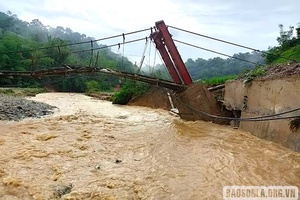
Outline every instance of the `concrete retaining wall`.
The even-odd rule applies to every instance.
[[[250,117],[274,114],[282,112],[300,107],[300,77],[290,77],[289,78],[258,80],[252,81],[251,85],[245,86],[243,82],[239,81],[233,81],[225,83],[225,95],[224,99],[227,106],[231,107],[235,110],[242,110],[241,117]],[[258,122],[240,122],[240,128],[250,132],[258,137],[279,143],[300,153],[300,130],[293,132],[289,129],[289,125],[290,119],[284,119],[286,120],[281,120]],[[300,115],[300,111],[285,115],[285,116]]]

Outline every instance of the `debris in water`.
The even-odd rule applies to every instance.
[[[98,165],[94,167],[96,168],[94,169],[98,169],[99,170],[100,169],[100,165]]]
[[[110,135],[106,135],[104,136],[112,139],[115,139],[115,137]]]
[[[37,135],[36,138],[37,140],[42,141],[47,141],[54,138],[59,137],[57,135],[51,134],[39,134],[41,135]]]
[[[71,183],[67,185],[57,185],[56,187],[53,196],[54,194],[54,198],[61,198],[63,195],[68,194],[70,193],[73,187],[73,184]]]
[[[24,184],[22,182],[20,179],[11,177],[6,177],[4,178],[3,179],[3,183],[7,186],[16,187],[18,187]]]
[[[292,132],[297,132],[297,131],[300,127],[300,117],[298,117],[296,118],[291,121],[290,120],[289,127]]]

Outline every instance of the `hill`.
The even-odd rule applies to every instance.
[[[263,58],[261,53],[253,51],[254,52],[241,53],[235,54],[230,58],[225,59],[218,57],[213,58],[206,60],[201,58],[195,59],[197,60],[188,59],[185,64],[193,80],[197,80],[199,79],[204,80],[216,77],[235,75],[238,75],[244,71],[254,69],[258,65],[265,65],[265,59]]]
[[[66,28],[59,26],[55,28],[45,25],[37,19],[34,19],[30,22],[23,21],[10,12],[4,13],[0,11],[0,70],[19,71],[23,71],[38,70],[66,65],[83,66],[104,66],[108,68],[124,71],[133,71],[135,67],[127,58],[113,52],[105,46],[97,42],[93,42],[93,48],[101,49],[92,53],[86,50],[91,49],[91,41],[96,39],[77,32],[73,32],[70,28]],[[92,81],[97,81],[96,87],[91,89],[96,90],[102,90],[109,91],[116,87],[120,84],[120,79],[115,77],[110,77],[106,75],[78,75],[80,76],[54,77],[35,80],[23,78],[4,78],[0,80],[0,86],[15,86],[22,87],[46,85],[59,91],[64,91],[83,92],[87,90],[87,85]],[[76,43],[79,45],[66,45]]]
[[[280,29],[279,36],[277,39],[278,43],[278,46],[272,47],[270,47],[268,51],[265,55],[267,65],[268,64],[278,64],[292,62],[296,62],[300,61],[300,23],[298,23],[298,27],[296,28],[293,26],[289,26],[289,30],[284,30],[284,27],[281,23],[279,26]]]
[[[272,61],[271,60],[271,64],[279,64],[288,62],[299,61],[300,59],[300,41],[298,45],[297,43],[296,45],[289,48],[285,50],[280,51],[278,56],[279,57]]]

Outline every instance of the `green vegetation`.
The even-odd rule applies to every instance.
[[[0,88],[0,94],[3,94],[13,96],[35,96],[37,94],[42,93],[47,91],[43,88]]]
[[[282,51],[277,54],[278,57],[275,59],[268,61],[271,64],[279,64],[283,63],[296,61],[300,61],[300,43],[288,49]]]
[[[115,104],[119,104],[126,105],[131,99],[133,97],[139,96],[143,94],[149,90],[150,88],[151,87],[147,84],[134,81],[130,80],[128,80],[122,85],[122,89],[114,94],[113,97],[113,103]]]
[[[253,80],[258,77],[262,76],[262,75],[266,74],[267,70],[267,66],[258,66],[254,68],[255,69],[245,71],[245,72],[240,75],[240,76],[238,77],[243,79],[245,84],[247,85],[251,85],[252,81]]]
[[[294,26],[290,26],[288,31],[284,31],[284,27],[281,23],[279,26],[280,30],[280,35],[277,39],[279,46],[271,47],[269,48],[268,53],[264,55],[266,59],[266,63],[269,64],[278,64],[290,62],[300,61],[300,25],[299,23],[297,28],[294,28]],[[296,34],[293,33],[295,32]]]
[[[235,75],[227,75],[229,76],[213,77],[209,79],[205,79],[204,78],[203,83],[209,86],[211,86],[223,84],[227,81],[229,80],[233,80],[237,78],[239,76]]]
[[[246,79],[255,78],[261,76],[265,74],[267,70],[267,67],[265,66],[259,66],[255,67],[253,70],[249,70],[245,72],[244,71],[243,77],[244,75]]]
[[[98,92],[102,91],[102,87],[101,87],[100,83],[94,80],[90,80],[92,81],[87,81],[86,84],[87,89],[86,90],[87,93],[91,93]]]
[[[127,58],[113,52],[108,48],[96,42],[92,43],[93,47],[101,50],[92,52],[84,50],[91,49],[91,42],[68,46],[65,44],[78,43],[95,40],[94,38],[73,31],[69,28],[64,28],[59,26],[55,28],[43,25],[37,18],[28,23],[21,20],[15,15],[10,12],[4,13],[0,12],[0,70],[17,71],[23,71],[40,70],[68,66],[102,66],[110,69],[129,72],[137,71],[137,67],[130,62]],[[0,86],[9,87],[37,87],[42,88],[46,86],[57,91],[72,92],[85,92],[87,95],[104,92],[112,92],[121,85],[121,90],[114,95],[113,103],[125,104],[134,96],[139,95],[148,90],[149,86],[148,84],[125,80],[120,78],[102,74],[48,77],[36,80],[26,78],[6,78],[0,79]],[[0,90],[0,92],[13,95],[33,95],[45,89],[24,89],[20,92],[13,89]],[[33,51],[27,51],[31,49],[36,49]]]
[[[60,67],[77,67],[88,66],[103,67],[115,70],[130,72],[138,71],[138,67],[132,63],[127,58],[113,52],[108,48],[103,45],[96,42],[92,42],[85,43],[83,42],[96,40],[94,38],[73,31],[69,28],[59,26],[55,28],[43,25],[44,24],[37,19],[27,22],[21,20],[15,15],[10,12],[4,13],[0,12],[0,70],[17,71],[27,71],[48,69]],[[300,60],[300,25],[296,28],[290,26],[288,31],[285,31],[283,25],[280,25],[280,35],[277,39],[279,46],[273,47],[263,54],[256,52],[239,53],[230,58],[225,59],[218,57],[206,60],[201,58],[195,59],[188,59],[185,64],[193,80],[203,80],[206,85],[214,85],[221,84],[228,80],[234,79],[243,72],[243,76],[250,81],[256,77],[262,75],[266,72],[266,68],[261,66],[265,64],[276,64],[296,60]],[[70,92],[85,92],[88,94],[106,92],[111,92],[121,87],[121,89],[113,95],[113,103],[125,104],[134,96],[140,95],[149,89],[149,85],[103,74],[83,74],[85,75],[69,76],[46,77],[41,79],[21,78],[0,78],[0,87],[24,87],[43,88],[43,86],[59,91]],[[162,63],[155,66],[156,71],[140,72],[146,75],[154,75],[163,79],[170,80],[170,76]],[[1,93],[13,94],[14,92],[9,89]],[[92,52],[87,50],[91,50],[91,46],[99,49]],[[28,91],[28,93],[33,95],[39,92]],[[80,43],[82,44],[67,46],[71,43]],[[246,62],[242,60],[251,61]]]
[[[59,26],[55,28],[43,25],[37,18],[28,23],[21,20],[15,15],[10,12],[4,13],[0,12],[0,70],[17,71],[25,71],[49,69],[67,66],[79,67],[82,66],[101,66],[116,70],[131,72],[137,69],[127,58],[113,52],[109,48],[98,49],[105,46],[93,41],[93,47],[100,50],[92,52],[87,50],[91,49],[91,42],[79,44],[80,45],[64,46],[71,43],[78,43],[90,41],[96,39],[73,31],[69,28],[64,28]],[[119,78],[100,74],[95,75],[61,76],[44,78],[36,80],[27,78],[0,78],[0,86],[11,87],[38,87],[47,86],[53,88],[58,91],[81,92],[97,91],[111,91],[119,85]],[[31,49],[36,49],[33,51],[28,51]]]
[[[223,84],[225,81],[234,79],[242,73],[254,69],[258,65],[265,65],[265,58],[263,58],[262,54],[254,51],[250,53],[249,52],[245,53],[234,54],[232,58],[225,59],[218,57],[206,60],[201,58],[194,60],[190,58],[185,63],[186,66],[193,81],[203,80],[205,84],[210,85]],[[171,79],[166,70],[162,70],[166,67],[163,65],[157,65],[156,68],[159,73],[159,77],[164,77],[164,79]],[[242,61],[244,60],[249,61],[249,62]]]
[[[194,60],[189,58],[186,63],[187,69],[188,69],[193,80],[203,79],[202,80],[218,77],[231,76],[238,75],[244,71],[250,69],[254,69],[256,65],[254,63],[262,65],[266,62],[260,53],[256,52],[246,53],[241,53],[233,55],[234,58],[223,59],[223,58],[218,57],[206,60],[201,58]],[[245,60],[252,62],[253,63],[246,62],[241,60]],[[239,58],[240,60],[236,59],[235,58]]]
[[[261,65],[252,65],[248,63],[242,63],[243,61],[235,60],[236,63],[232,62],[227,62],[232,59],[225,60],[220,58],[215,58],[207,60],[202,59],[198,59],[194,61],[190,59],[187,61],[186,65],[191,67],[191,71],[195,70],[195,66],[196,66],[198,62],[198,66],[203,66],[201,70],[199,70],[197,76],[194,73],[194,77],[203,77],[205,78],[201,78],[205,84],[210,85],[216,85],[221,84],[228,80],[234,79],[238,77],[244,79],[246,84],[251,84],[251,81],[257,77],[263,76],[267,71],[267,66]],[[263,57],[265,58],[267,64],[279,64],[291,62],[300,62],[300,23],[296,29],[292,26],[290,26],[288,31],[284,31],[284,27],[280,24],[279,26],[280,30],[280,35],[277,39],[279,46],[270,47],[268,51],[262,54],[255,53],[255,52],[243,54],[238,54],[233,56],[241,59],[264,64]],[[238,71],[232,71],[231,66],[235,66],[234,69]],[[218,74],[217,76],[210,78],[213,74]],[[228,76],[222,76],[222,74],[231,74]],[[225,68],[229,71],[224,71]],[[217,73],[216,70],[220,70]]]

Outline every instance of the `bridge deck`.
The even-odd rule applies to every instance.
[[[0,71],[0,77],[28,77],[37,78],[50,76],[67,75],[77,74],[88,73],[101,73],[115,76],[127,78],[151,84],[160,86],[174,90],[181,90],[185,89],[186,86],[175,83],[171,81],[161,79],[143,75],[113,70],[104,68],[94,67],[75,67],[77,68],[69,67],[59,67],[61,68],[56,68],[34,71]]]

